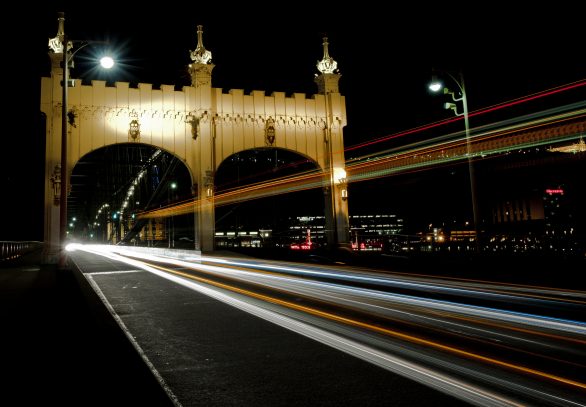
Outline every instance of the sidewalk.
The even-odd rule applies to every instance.
[[[2,387],[0,394],[0,405],[26,405],[93,406],[115,405],[138,406],[172,406],[167,396],[130,343],[114,322],[97,306],[93,306],[70,271],[59,271],[53,266],[40,264],[40,253],[34,253],[9,264],[0,262],[0,316],[2,323],[0,332]]]

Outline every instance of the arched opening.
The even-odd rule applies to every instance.
[[[307,239],[308,229],[315,247],[324,246],[326,241],[325,231],[324,198],[321,182],[313,183],[302,186],[281,180],[284,177],[292,177],[306,173],[319,173],[319,169],[315,162],[297,153],[287,150],[275,148],[263,148],[242,151],[232,155],[222,162],[216,173],[216,186],[218,195],[234,189],[242,189],[257,183],[278,180],[267,193],[266,189],[261,197],[256,197],[253,193],[247,194],[254,199],[244,199],[240,202],[216,206],[215,249],[235,249],[280,248],[288,250],[292,244]]]
[[[181,201],[192,199],[192,177],[183,162],[175,156],[159,148],[139,143],[125,143],[112,145],[95,150],[87,154],[78,161],[72,171],[68,204],[67,234],[69,239],[87,242],[110,244],[119,244],[162,247],[193,248],[194,234],[194,222],[192,213],[149,219],[139,219],[138,214],[146,210],[172,205]]]

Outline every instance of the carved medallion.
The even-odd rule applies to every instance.
[[[266,145],[270,146],[274,146],[273,145],[275,141],[275,124],[274,120],[270,117],[269,117],[266,122],[265,127],[265,139]]]
[[[199,127],[200,117],[197,116],[191,113],[187,114],[185,122],[189,124],[190,124],[192,137],[195,141],[197,139]]]
[[[131,120],[129,126],[129,133],[128,131],[129,136],[133,141],[137,141],[140,140],[140,125],[138,119],[138,115],[134,112],[130,114]]]

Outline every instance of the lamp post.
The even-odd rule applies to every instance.
[[[61,173],[60,177],[61,181],[60,198],[60,245],[59,268],[62,269],[66,267],[66,255],[64,246],[67,234],[67,191],[68,187],[67,168],[67,123],[68,101],[68,59],[69,43],[63,30],[61,41],[63,58],[62,61],[63,76],[62,81],[62,115],[61,154],[61,163],[60,165]],[[60,13],[59,17],[60,23],[64,24],[64,13]]]
[[[69,65],[73,60],[73,56],[80,50],[91,43],[107,43],[103,41],[78,41],[70,40],[65,33],[64,28],[64,12],[58,13],[59,31],[57,38],[49,41],[49,45],[55,50],[56,42],[60,42],[63,57],[61,62],[63,71],[62,86],[62,94],[61,153],[60,176],[60,222],[59,237],[60,243],[59,268],[63,270],[66,266],[66,257],[64,245],[67,235],[67,196],[68,192],[67,161],[67,155],[68,105]],[[114,63],[111,57],[105,56],[100,60],[101,66],[107,69],[111,69]],[[69,50],[73,48],[74,42],[80,42],[80,46],[73,52],[69,53]]]
[[[476,193],[476,184],[473,161],[472,160],[471,140],[470,133],[468,107],[464,79],[462,72],[459,73],[459,80],[448,72],[444,72],[457,84],[461,96],[457,98],[453,92],[434,76],[429,85],[429,89],[434,92],[440,92],[443,88],[443,94],[448,94],[452,97],[452,102],[448,102],[444,104],[444,108],[453,110],[455,115],[464,117],[466,145],[466,152],[468,163],[468,167],[470,186],[471,199],[473,215],[473,226],[475,234],[475,250],[478,254],[480,250],[479,235],[479,220]],[[456,102],[462,102],[462,113],[458,113]]]
[[[168,219],[168,248],[174,248],[174,224],[173,209]],[[168,195],[167,205],[170,206],[171,202],[171,198],[175,199],[175,191],[177,187],[177,183],[173,181],[169,184],[167,189]],[[173,191],[173,196],[171,196],[171,191]]]

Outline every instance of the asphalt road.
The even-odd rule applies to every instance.
[[[154,368],[162,384],[179,404],[186,406],[224,406],[228,405],[281,406],[456,406],[468,404],[442,393],[259,318],[183,286],[161,278],[156,275],[87,253],[75,252],[72,259],[104,299],[145,358]]]

